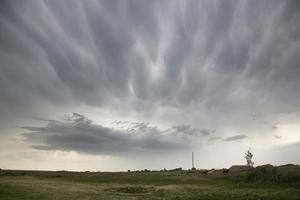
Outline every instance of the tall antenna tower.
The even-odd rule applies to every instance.
[[[192,152],[192,170],[195,170],[194,161],[194,152]]]

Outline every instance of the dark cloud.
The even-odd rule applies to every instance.
[[[262,104],[278,104],[285,101],[285,96],[294,96],[287,101],[298,108],[299,102],[292,100],[299,97],[294,91],[299,85],[298,55],[299,51],[299,27],[297,23],[299,18],[298,3],[286,2],[243,2],[231,1],[227,2],[195,1],[171,4],[166,3],[139,1],[122,2],[117,4],[109,1],[80,1],[70,4],[66,1],[56,2],[48,1],[30,2],[4,1],[1,11],[1,76],[0,80],[2,89],[1,102],[11,105],[31,104],[33,98],[57,104],[63,104],[72,100],[94,106],[104,106],[111,99],[121,102],[128,99],[133,100],[126,109],[147,112],[149,107],[143,109],[135,103],[149,101],[154,103],[150,108],[161,106],[181,107],[199,103],[216,105],[216,109],[226,108],[230,109],[239,106],[248,109],[243,105],[256,104],[262,94],[266,97]]]
[[[242,135],[223,139],[225,131],[232,130],[247,131],[248,137],[280,135],[285,138],[280,129],[281,125],[298,122],[300,117],[300,66],[300,6],[297,0],[282,1],[278,0],[250,1],[229,0],[225,2],[216,0],[163,2],[159,1],[135,0],[118,2],[105,0],[59,1],[46,0],[34,1],[3,0],[0,6],[0,117],[1,135],[9,135],[9,127],[22,124],[36,116],[57,116],[72,112],[101,114],[101,118],[131,120],[126,123],[111,124],[117,129],[105,127],[88,121],[74,125],[74,118],[67,118],[63,121],[48,121],[49,125],[44,127],[26,127],[34,132],[25,136],[30,142],[34,139],[43,144],[33,144],[35,149],[76,149],[87,153],[128,151],[129,144],[148,151],[153,146],[160,150],[164,146],[168,149],[185,147],[185,142],[179,142],[179,138],[202,137],[211,142],[239,140],[247,138]],[[165,130],[143,123],[148,120],[157,122],[162,127],[172,127]],[[145,132],[146,136],[137,141],[130,135]],[[254,121],[251,116],[257,112],[261,112]],[[99,150],[97,144],[106,141]],[[163,140],[156,138],[157,134],[163,136]],[[68,146],[62,144],[69,140]],[[174,137],[166,137],[167,133]]]
[[[248,136],[246,135],[237,135],[229,137],[228,137],[223,140],[227,141],[238,141],[248,138]]]
[[[177,128],[185,126],[176,126],[178,127],[165,130],[161,130],[156,127],[150,127],[147,123],[129,122],[118,121],[113,123],[119,124],[128,124],[127,129],[123,127],[116,129],[112,127],[106,127],[96,124],[82,115],[74,112],[72,116],[65,116],[64,120],[45,120],[48,122],[46,126],[36,127],[22,127],[31,132],[23,134],[23,135],[32,148],[42,150],[52,150],[75,151],[88,154],[116,155],[133,154],[176,151],[184,149],[186,150],[194,147],[195,143],[192,141],[196,136],[191,127],[181,129]],[[200,135],[197,135],[197,139],[201,141]]]
[[[178,126],[173,126],[172,129],[173,129],[177,132],[180,132],[188,135],[192,135],[197,136],[197,135],[208,136],[212,133],[214,133],[214,130],[202,129],[201,130],[197,128],[194,128],[188,125],[176,125]]]

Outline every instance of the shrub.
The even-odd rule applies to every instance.
[[[282,183],[300,183],[300,175],[295,172],[288,169],[284,169],[280,170],[278,168],[270,166],[265,166],[267,167],[258,167],[253,170],[247,174],[246,179],[246,181],[251,182],[256,181],[263,182]]]

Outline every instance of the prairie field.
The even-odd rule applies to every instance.
[[[259,167],[252,170],[240,172],[225,172],[221,170],[216,170],[212,173],[207,174],[205,170],[188,171],[184,170],[176,171],[150,171],[128,172],[80,172],[58,171],[36,171],[0,170],[0,200],[32,200],[39,199],[54,200],[70,199],[74,200],[78,199],[82,200],[111,199],[128,199],[132,200],[137,199],[181,199],[216,200],[220,199],[225,200],[229,199],[262,200],[283,200],[281,199],[293,200],[300,199],[300,166],[283,166],[279,167]]]

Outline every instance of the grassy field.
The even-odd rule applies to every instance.
[[[289,200],[300,199],[300,166],[284,166],[282,167],[267,167],[257,168],[246,172],[224,173],[217,171],[212,174],[205,174],[201,171],[146,172],[117,172],[113,173],[105,172],[71,172],[61,171],[57,172],[37,171],[22,171],[0,170],[0,200],[22,200],[47,199],[51,200],[70,199],[74,200],[107,199],[173,199],[225,200],[229,199],[262,200],[280,200],[287,199]]]

